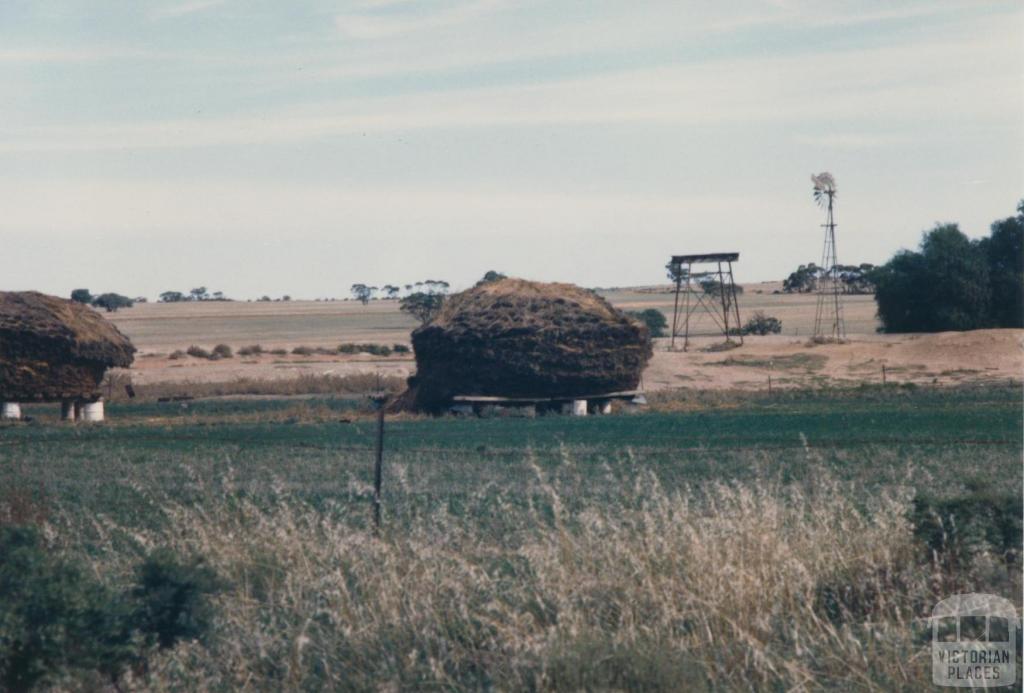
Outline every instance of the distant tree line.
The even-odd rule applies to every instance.
[[[971,241],[955,224],[940,224],[924,233],[918,251],[904,250],[899,252],[888,262],[872,272],[879,318],[885,332],[930,332],[1000,327],[1007,328],[1024,328],[1024,200],[1017,206],[1017,215],[992,223],[989,237]]]
[[[159,296],[159,301],[165,303],[171,303],[191,301],[228,301],[233,300],[228,298],[220,291],[209,293],[205,286],[191,289],[188,293],[176,291],[168,291],[162,292]]]
[[[374,300],[398,300],[400,310],[414,317],[422,324],[426,324],[435,318],[442,308],[450,288],[449,282],[437,279],[428,279],[403,285],[387,284],[380,287],[363,283],[351,284],[350,291],[353,298],[365,305]],[[477,286],[506,278],[505,274],[490,269],[476,284]]]
[[[386,284],[381,287],[360,283],[351,284],[350,292],[353,298],[365,305],[374,300],[398,300],[403,290],[402,286],[390,284]],[[418,293],[437,294],[445,294],[451,286],[447,281],[429,279],[403,285],[407,297]]]
[[[859,265],[836,265],[840,282],[841,291],[846,294],[865,294],[872,293],[875,288],[873,278],[874,265],[869,263],[863,263]],[[801,265],[783,281],[783,292],[788,293],[810,293],[816,291],[828,272],[827,268],[821,267],[812,262],[806,265]]]

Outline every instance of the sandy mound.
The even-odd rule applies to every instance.
[[[929,334],[888,334],[856,335],[846,344],[809,345],[808,340],[782,336],[748,337],[743,346],[724,354],[693,350],[684,353],[666,351],[667,339],[659,344],[644,379],[645,389],[654,390],[677,387],[698,387],[702,389],[765,389],[770,375],[775,387],[817,387],[828,385],[878,384],[882,382],[884,366],[886,382],[946,385],[973,383],[1019,381],[1024,373],[1024,331],[1016,329],[991,329]]]
[[[110,367],[127,367],[131,365],[135,349],[127,338],[93,309],[71,301],[35,292],[0,292],[0,399],[8,401],[51,400],[94,396],[105,370]]]
[[[410,379],[410,395],[418,409],[435,411],[445,406],[453,395],[484,395],[518,397],[554,397],[605,393],[636,388],[652,349],[647,328],[626,316],[596,294],[570,284],[547,284],[514,279],[506,279],[476,287],[449,298],[438,318],[412,332],[412,340],[417,362],[417,375]]]

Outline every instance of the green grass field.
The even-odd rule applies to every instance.
[[[865,491],[898,484],[952,495],[969,484],[1019,484],[1021,394],[1015,387],[943,389],[876,388],[756,395],[694,411],[643,413],[608,417],[454,418],[389,421],[386,427],[386,464],[400,473],[388,475],[385,486],[388,516],[403,517],[411,504],[419,509],[473,495],[492,484],[506,494],[534,475],[531,464],[554,471],[569,457],[596,493],[609,475],[622,481],[643,467],[669,489],[712,482],[748,482],[767,477],[800,482],[824,468],[837,478],[861,484]],[[350,490],[370,481],[376,425],[359,399],[318,398],[303,400],[217,400],[181,403],[110,404],[108,426],[29,425],[5,428],[0,439],[0,471],[6,483],[27,483],[44,489],[54,501],[94,511],[146,512],[126,483],[139,482],[174,495],[187,492],[181,475],[197,475],[214,483],[229,471],[237,482],[256,493],[279,481],[304,498],[363,507],[366,492]],[[317,412],[317,422],[303,421],[309,412]]]
[[[0,427],[0,524],[39,524],[54,555],[76,557],[105,583],[127,585],[139,560],[157,548],[203,559],[228,585],[214,600],[216,616],[208,639],[152,653],[147,667],[132,674],[129,687],[165,690],[337,690],[398,689],[655,690],[839,688],[917,691],[930,681],[926,615],[939,599],[962,591],[994,592],[1020,601],[1021,391],[1015,387],[957,388],[874,387],[761,394],[681,392],[659,395],[651,412],[601,417],[396,419],[386,425],[383,529],[370,529],[375,422],[359,399],[229,400],[109,405],[107,424],[70,426],[52,422],[49,408],[27,407],[37,422]]]

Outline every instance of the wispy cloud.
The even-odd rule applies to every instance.
[[[839,149],[860,150],[872,148],[901,146],[916,140],[912,130],[904,133],[878,132],[832,132],[816,134],[799,134],[793,137],[794,142],[825,149]]]
[[[410,3],[375,3],[362,12],[340,14],[335,17],[335,25],[340,34],[348,38],[366,40],[388,38],[416,32],[423,32],[465,23],[502,8],[507,3],[502,0],[462,0],[453,4],[440,4],[430,2]],[[381,8],[389,10],[381,13]],[[395,6],[401,10],[394,11]]]
[[[636,69],[531,84],[415,92],[382,97],[340,99],[265,111],[255,116],[224,116],[144,122],[25,128],[0,134],[0,151],[178,148],[310,141],[365,132],[409,132],[427,129],[496,128],[556,125],[665,123],[694,126],[749,123],[753,126],[787,122],[798,126],[793,141],[816,146],[855,148],[898,144],[914,136],[923,111],[942,102],[941,118],[997,119],[1019,107],[1018,78],[1011,72],[991,71],[990,66],[1004,60],[1016,34],[1008,30],[979,38],[919,43],[878,50],[829,53],[808,61],[801,57],[726,59],[698,64]],[[859,126],[822,127],[835,122],[859,121]]]
[[[20,49],[14,48],[0,49],[0,64],[15,65],[92,62],[141,56],[143,52],[139,51],[97,46],[84,46],[79,48],[53,48],[37,47]]]
[[[227,0],[190,0],[185,2],[178,2],[162,6],[151,11],[150,17],[155,20],[174,18],[206,11],[213,8],[224,4]]]

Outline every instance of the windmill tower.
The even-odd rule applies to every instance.
[[[817,282],[817,300],[813,340],[819,342],[844,342],[846,337],[841,298],[842,287],[836,249],[834,211],[834,202],[837,192],[836,184],[832,174],[826,172],[810,176],[813,184],[813,195],[817,204],[827,210],[826,222],[822,225],[825,230],[821,267],[822,272]]]

